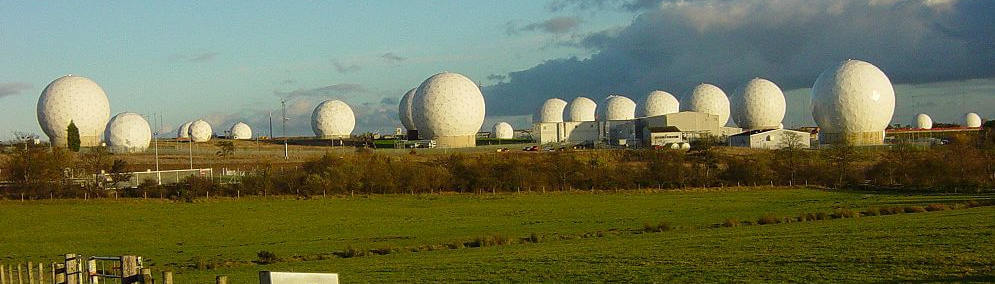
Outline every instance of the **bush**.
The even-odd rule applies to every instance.
[[[277,262],[279,259],[276,255],[275,253],[268,251],[265,250],[257,252],[257,259],[256,263],[261,264],[269,264]]]
[[[876,216],[881,215],[880,208],[875,207],[871,207],[862,212],[862,215],[869,216]]]
[[[737,219],[731,218],[727,218],[722,224],[723,227],[735,227],[741,225],[740,221]]]
[[[830,216],[835,219],[844,218],[850,218],[859,217],[858,213],[855,212],[851,210],[845,208],[841,209],[835,210],[837,211]]]
[[[491,246],[506,245],[510,243],[509,239],[503,236],[499,235],[492,235],[488,236],[478,237],[473,240],[464,243],[464,247],[482,247]]]
[[[758,219],[757,224],[763,225],[772,224],[777,224],[781,222],[781,219],[776,216],[767,214],[763,216]]]
[[[645,222],[643,230],[645,232],[661,232],[668,231],[672,229],[670,223],[666,222],[662,222],[655,225],[650,224]]]
[[[951,208],[947,205],[943,204],[930,204],[925,207],[926,212],[927,211],[941,211],[948,210]]]
[[[921,206],[908,206],[904,207],[904,212],[907,213],[919,213],[926,212],[926,209]]]
[[[368,255],[368,251],[354,248],[352,246],[348,246],[344,251],[334,253],[334,254],[343,258],[348,258],[365,256]]]
[[[522,238],[522,243],[538,243],[542,241],[542,237],[538,235],[535,233],[531,233],[528,237],[524,238]]]

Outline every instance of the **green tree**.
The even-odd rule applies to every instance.
[[[80,136],[79,134],[79,130],[72,120],[67,128],[67,145],[70,150],[74,152],[79,152],[81,144]]]

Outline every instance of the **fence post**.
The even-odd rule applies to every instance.
[[[227,284],[227,276],[221,275],[222,276],[217,276],[216,280],[216,284]]]
[[[65,284],[83,284],[81,270],[81,264],[76,254],[65,254],[64,272]]]
[[[28,283],[31,284],[35,284],[33,265],[34,267],[33,262],[29,261],[27,264],[27,271],[26,269],[28,276]]]
[[[171,271],[163,271],[162,274],[162,284],[173,284],[173,275]]]
[[[154,281],[151,274],[152,273],[150,268],[142,268],[141,271],[141,283],[146,284],[150,284],[154,283]]]
[[[19,263],[17,267],[18,280],[18,284],[23,284],[23,277],[22,264]]]
[[[64,264],[58,263],[52,263],[52,275],[53,283],[56,284],[65,284],[65,275]]]
[[[5,269],[3,264],[0,264],[0,284],[6,284]]]
[[[122,281],[121,283],[125,284],[134,283],[138,283],[141,276],[139,274],[139,261],[137,256],[130,255],[121,256],[121,263]]]
[[[43,284],[44,282],[44,267],[42,263],[38,263],[38,282],[39,284]]]
[[[98,276],[98,272],[96,260],[95,259],[91,259],[86,261],[86,269],[89,281],[90,284],[98,284],[100,280]]]

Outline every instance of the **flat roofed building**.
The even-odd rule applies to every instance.
[[[810,148],[810,144],[809,133],[805,132],[785,129],[768,129],[764,130],[753,130],[730,136],[728,142],[730,146],[755,148],[762,149],[778,149],[785,148],[791,145],[798,148]]]

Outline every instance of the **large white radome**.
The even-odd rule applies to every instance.
[[[728,98],[724,92],[719,88],[711,84],[705,84],[704,83],[695,87],[689,95],[685,97],[680,106],[682,110],[689,111],[707,113],[719,116],[719,123],[723,126],[727,124],[730,116],[730,103]]]
[[[656,90],[649,93],[643,105],[643,115],[647,117],[657,116],[679,112],[680,108],[680,103],[673,95],[664,91]]]
[[[116,153],[133,153],[145,151],[149,146],[151,139],[151,129],[149,124],[140,114],[129,112],[125,112],[115,115],[108,123],[104,135],[104,140],[107,144],[109,151]]]
[[[967,127],[981,127],[983,122],[982,121],[981,117],[976,113],[971,112],[966,114],[965,113],[964,124]]]
[[[477,84],[465,76],[455,73],[444,72],[432,76],[427,79],[419,86],[413,99],[412,108],[415,125],[421,135],[425,138],[466,136],[475,135],[480,129],[483,123],[485,114],[485,104],[483,96]]]
[[[630,120],[635,118],[636,103],[632,100],[626,97],[619,95],[612,95],[605,99],[604,116],[605,120]]]
[[[822,72],[814,84],[812,91],[812,110],[813,118],[822,131],[830,133],[867,133],[884,131],[890,123],[895,109],[895,94],[892,85],[886,74],[872,64],[858,60],[848,60],[829,68]]]
[[[52,81],[42,92],[37,105],[37,117],[41,128],[55,146],[66,147],[68,134],[67,129],[70,122],[74,123],[79,131],[81,146],[99,146],[110,115],[109,101],[103,89],[91,79],[80,76],[67,75]]]
[[[232,139],[243,140],[247,140],[252,139],[252,131],[250,126],[243,122],[237,122],[230,128],[229,132]]]
[[[177,138],[189,138],[189,128],[193,121],[189,121],[184,123],[177,129]]]
[[[538,117],[539,122],[563,122],[564,116],[564,111],[567,105],[567,101],[557,98],[552,98],[545,101],[539,110]]]
[[[512,139],[514,135],[514,131],[512,127],[509,123],[505,122],[499,122],[494,125],[492,130],[493,138],[502,139]]]
[[[933,125],[933,121],[932,121],[931,117],[926,114],[922,113],[915,115],[915,128],[922,129],[931,129]]]
[[[326,100],[318,105],[313,111],[311,123],[312,129],[316,136],[324,138],[345,137],[350,135],[354,129],[355,125],[355,116],[350,106],[343,102],[338,100]]]
[[[207,122],[203,120],[196,120],[190,124],[189,129],[189,136],[193,142],[207,142],[212,138],[213,134],[213,130],[211,125]]]
[[[585,97],[577,97],[570,102],[568,106],[569,121],[581,122],[579,121],[596,121],[596,111],[597,105],[595,101],[589,98]]]
[[[736,124],[741,128],[748,129],[776,129],[781,123],[785,115],[786,109],[786,102],[782,91],[776,84],[768,80],[760,78],[754,78],[736,90],[730,99],[731,111],[731,115]]]
[[[413,120],[412,107],[413,98],[418,88],[413,88],[404,94],[401,99],[399,105],[399,118],[402,124],[406,130],[415,130],[417,129]]]

